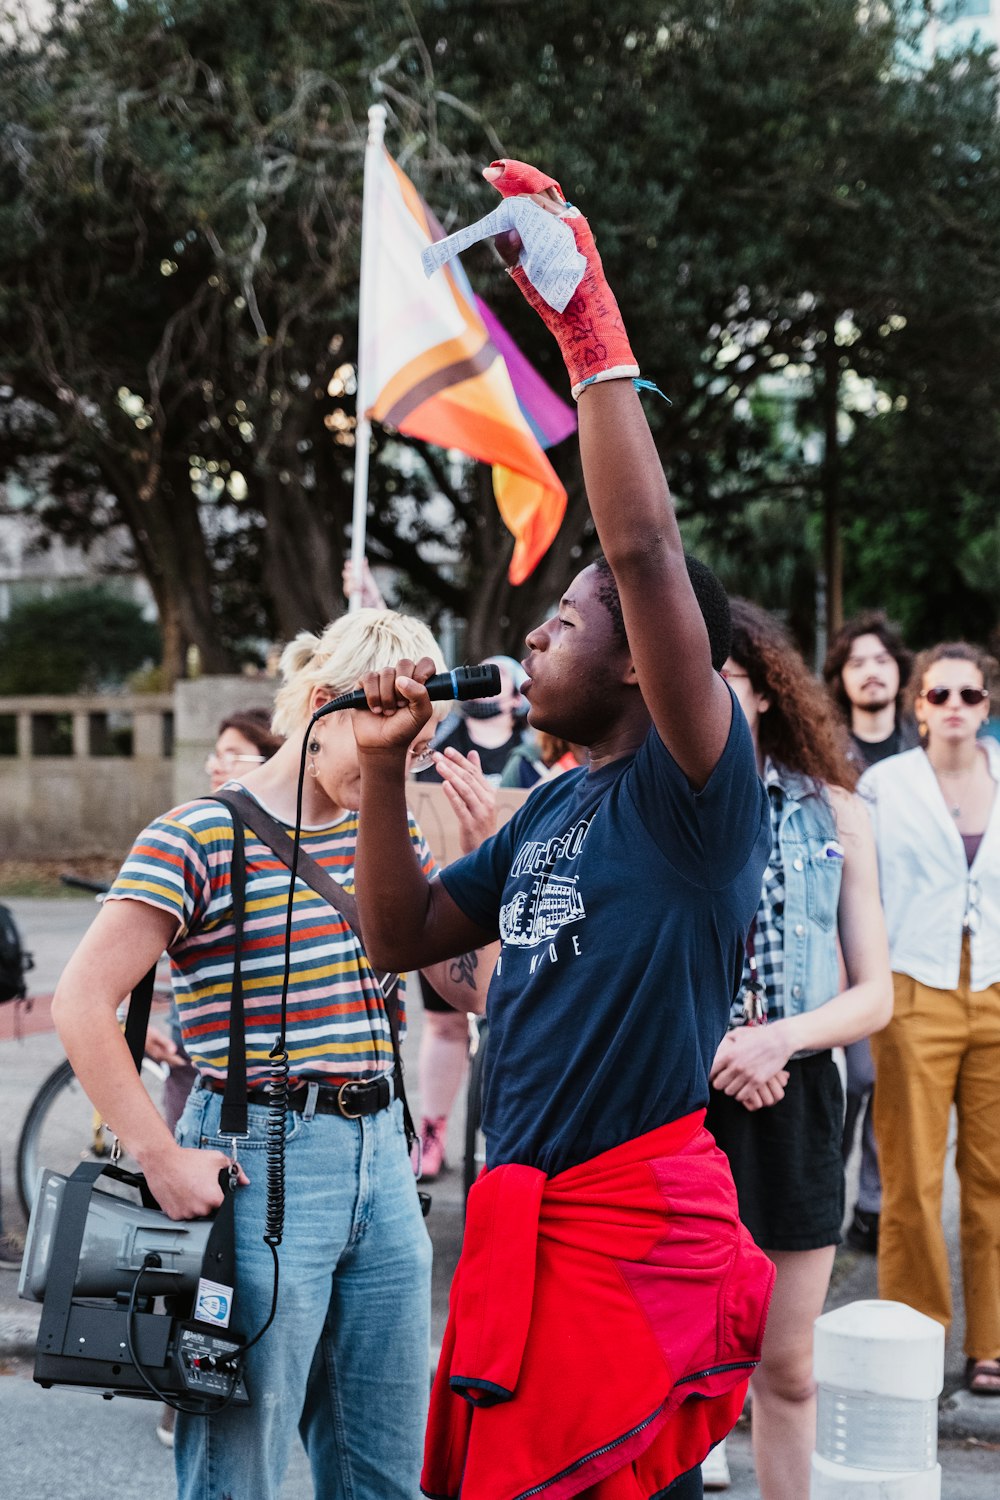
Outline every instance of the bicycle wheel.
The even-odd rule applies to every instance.
[[[19,1138],[17,1152],[17,1182],[20,1201],[25,1215],[29,1215],[40,1170],[44,1168],[69,1175],[80,1161],[109,1159],[114,1138],[101,1121],[79,1083],[68,1060],[63,1060],[42,1083],[30,1106]],[[160,1066],[147,1059],[143,1064],[142,1079],[158,1108],[162,1101],[163,1078]],[[135,1170],[136,1163],[123,1152],[120,1165]],[[113,1192],[117,1186],[108,1179],[106,1189]]]
[[[463,1170],[464,1197],[468,1196],[470,1189],[485,1161],[486,1148],[481,1126],[484,1069],[489,1030],[485,1017],[479,1017],[476,1026],[478,1035],[474,1049],[471,1054],[466,1106]]]

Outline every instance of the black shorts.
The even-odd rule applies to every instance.
[[[456,1014],[456,1008],[443,999],[421,972],[419,978],[424,1011]]]
[[[784,1097],[778,1104],[752,1112],[712,1087],[706,1124],[729,1159],[738,1195],[740,1215],[760,1249],[801,1251],[839,1244],[845,1197],[844,1170],[841,1148],[843,1121],[843,1093],[839,1072],[829,1051],[787,1063],[790,1076]]]

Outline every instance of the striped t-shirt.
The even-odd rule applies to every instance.
[[[174,914],[182,924],[168,951],[185,1049],[201,1073],[223,1081],[227,1073],[234,928],[230,873],[234,834],[230,811],[218,802],[200,801],[183,804],[155,821],[139,835],[107,899],[135,899]],[[391,1072],[393,1064],[391,1037],[379,984],[349,924],[298,877],[294,903],[286,1043],[293,1080],[339,1081]],[[248,827],[246,831],[246,890],[242,958],[248,1086],[261,1085],[269,1076],[268,1055],[279,1033],[289,871]],[[303,829],[301,847],[353,895],[358,814],[351,811],[332,826]],[[425,874],[434,873],[434,859],[411,817],[410,835]],[[400,993],[401,1027],[406,1018]]]

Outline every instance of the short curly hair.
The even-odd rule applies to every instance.
[[[688,576],[708,632],[713,668],[718,671],[730,654],[731,632],[729,601],[725,589],[714,572],[698,559],[685,554]],[[605,557],[599,556],[593,565],[599,575],[598,598],[610,614],[616,640],[623,650],[628,650],[628,642],[624,624],[618,587],[610,565]]]
[[[308,721],[310,698],[315,687],[325,688],[332,697],[353,689],[361,675],[370,670],[393,666],[401,658],[431,657],[438,672],[446,669],[442,652],[427,626],[419,619],[387,609],[362,608],[339,618],[318,634],[302,631],[283,650],[280,660],[281,685],[275,699],[271,729],[284,737],[301,730]],[[432,711],[437,718],[445,716],[449,703],[435,700]]]

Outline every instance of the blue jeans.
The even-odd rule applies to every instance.
[[[252,1404],[207,1417],[177,1415],[175,1449],[179,1500],[278,1500],[296,1427],[309,1455],[316,1494],[326,1500],[413,1500],[417,1496],[429,1389],[430,1248],[404,1139],[400,1102],[362,1120],[289,1112],[286,1125],[286,1209],[276,1321],[247,1356],[244,1373]],[[234,1325],[249,1338],[265,1323],[272,1299],[273,1259],[262,1239],[265,1225],[265,1106],[249,1107],[249,1140],[239,1140],[238,1156],[251,1182],[236,1198],[237,1264]],[[180,1144],[231,1151],[231,1142],[218,1136],[221,1096],[195,1087],[176,1130]]]

